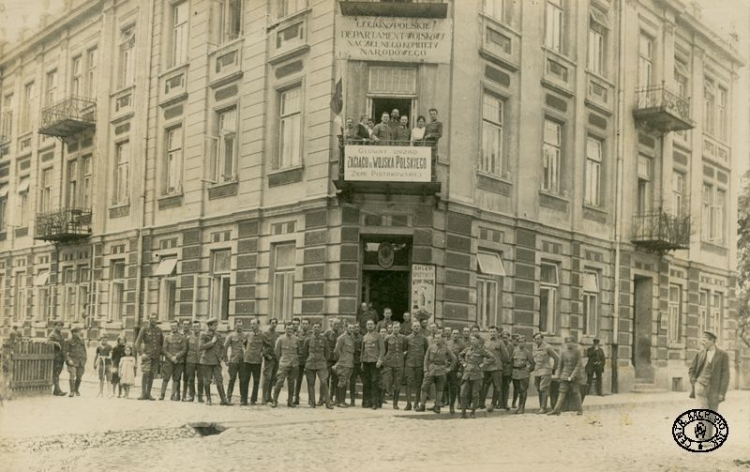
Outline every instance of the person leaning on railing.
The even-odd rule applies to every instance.
[[[374,142],[380,145],[390,145],[392,140],[394,139],[392,126],[389,126],[390,116],[387,112],[383,112],[381,119],[381,123],[377,124],[374,128],[372,133],[371,138]]]

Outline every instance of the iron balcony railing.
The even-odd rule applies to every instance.
[[[690,100],[672,92],[663,85],[649,87],[636,91],[636,101],[634,113],[637,117],[641,117],[648,120],[661,113],[666,113],[681,122],[671,124],[677,129],[691,129],[694,125],[691,118]]]
[[[35,238],[50,241],[63,241],[88,237],[91,233],[92,212],[88,209],[74,208],[65,208],[48,212],[37,214],[35,232]]]
[[[673,215],[662,210],[650,212],[634,215],[633,220],[633,230],[632,241],[633,243],[642,245],[658,251],[666,251],[680,249],[687,249],[690,244],[690,237],[691,225],[689,216]]]
[[[94,126],[96,121],[96,102],[82,97],[72,96],[47,107],[42,110],[42,121],[40,131],[43,134],[66,136],[70,133],[78,132],[86,128]]]

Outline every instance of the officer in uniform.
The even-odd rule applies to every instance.
[[[446,385],[448,394],[447,396],[451,413],[455,413],[455,407],[456,399],[460,396],[461,376],[461,363],[457,361],[453,368],[446,376]],[[464,339],[458,329],[453,329],[451,337],[446,344],[458,360],[460,355],[469,345],[468,341]],[[469,330],[465,327],[465,331],[468,339]]]
[[[278,366],[277,360],[275,356],[275,345],[279,335],[276,330],[279,321],[275,318],[271,318],[269,322],[269,328],[265,335],[267,339],[266,346],[263,355],[264,360],[263,369],[263,373],[262,404],[265,405],[271,401],[271,390],[277,374]]]
[[[538,413],[543,414],[547,412],[547,402],[550,390],[552,373],[555,372],[560,361],[560,357],[555,350],[549,344],[544,341],[544,337],[542,333],[536,333],[533,338],[534,344],[532,352],[535,364],[535,386],[538,392],[540,409]],[[550,366],[550,358],[554,361],[553,366]]]
[[[160,395],[160,400],[164,400],[167,387],[171,377],[173,381],[172,392],[170,399],[175,402],[180,400],[180,379],[184,364],[184,360],[187,350],[187,340],[183,334],[179,329],[179,325],[177,321],[171,321],[171,333],[164,337],[163,352],[165,360],[162,371],[162,383]]]
[[[490,334],[490,341],[484,345],[496,358],[497,362],[488,365],[486,364],[484,368],[484,377],[481,395],[481,408],[485,407],[486,398],[491,384],[493,388],[493,395],[491,403],[487,409],[488,413],[494,411],[494,408],[498,407],[501,396],[502,388],[502,370],[503,362],[510,357],[504,343],[499,336],[497,327],[492,326],[489,328]]]
[[[70,392],[68,397],[80,396],[79,390],[87,358],[87,353],[85,343],[80,337],[80,328],[73,327],[69,339],[64,342],[64,355],[69,375]]]
[[[412,409],[412,393],[416,395],[415,400],[415,408],[419,406],[419,398],[424,372],[424,358],[429,345],[427,338],[423,335],[418,321],[414,321],[412,325],[412,333],[406,337],[406,350],[405,367],[406,389],[406,396],[407,404],[405,410],[408,411]]]
[[[345,401],[347,388],[355,360],[354,353],[354,340],[353,335],[355,323],[350,323],[346,332],[337,338],[333,357],[338,360],[333,366],[332,370],[336,372],[337,378],[337,385],[336,406],[344,408],[348,407]]]
[[[142,378],[141,385],[142,393],[138,400],[156,400],[151,395],[151,389],[156,372],[159,370],[164,338],[162,331],[158,326],[158,317],[156,313],[149,314],[149,323],[144,327],[142,327],[134,344],[134,350],[141,354],[141,366]]]
[[[502,408],[507,411],[510,410],[508,403],[510,388],[512,377],[512,360],[511,358],[513,350],[513,345],[510,340],[510,334],[506,331],[501,331],[501,339],[505,345],[506,349],[509,354],[509,358],[503,359],[502,370],[502,384],[501,393],[502,401],[501,399]]]
[[[207,404],[212,405],[210,392],[211,380],[213,379],[220,397],[221,405],[230,405],[224,392],[221,362],[224,358],[223,340],[221,335],[216,330],[219,319],[212,318],[207,321],[207,332],[202,334],[199,348],[201,352],[199,363],[202,374]]]
[[[278,360],[278,372],[273,394],[273,399],[272,408],[278,407],[278,398],[286,379],[288,388],[287,407],[296,407],[293,400],[295,388],[295,384],[298,374],[299,365],[300,345],[299,339],[294,333],[294,327],[292,323],[285,323],[285,335],[278,338],[275,347],[275,355]]]
[[[358,379],[362,379],[364,385],[364,381],[362,378],[361,366],[360,362],[355,362],[351,374],[349,384],[349,388],[351,401],[350,405],[355,407],[356,401],[356,387]],[[359,324],[356,324],[353,329],[352,335],[354,340],[354,358],[358,360],[361,359],[362,347],[362,340],[363,336],[360,332]]]
[[[187,377],[187,352],[183,359],[183,364],[182,369],[181,376],[176,379],[183,385],[182,392],[182,398],[184,401],[186,391],[185,389],[185,385],[187,382],[186,375]],[[189,339],[191,332],[191,322],[188,320],[183,320],[181,324],[181,332],[185,339],[187,345],[187,340]]]
[[[255,405],[257,401],[263,357],[263,353],[269,349],[268,342],[268,338],[260,329],[258,319],[251,319],[251,330],[246,334],[244,350],[243,368],[240,371],[240,385],[241,405],[247,405],[250,376],[253,380],[253,387],[250,402],[251,405]]]
[[[435,389],[435,402],[433,411],[439,414],[441,411],[441,404],[446,376],[456,365],[457,361],[451,350],[447,346],[445,340],[440,332],[436,332],[433,336],[433,343],[428,349],[424,359],[424,379],[421,388],[422,391],[420,405],[417,411],[424,412],[427,399],[430,392],[430,388],[434,385]]]
[[[65,358],[63,348],[65,341],[62,335],[61,330],[63,325],[63,321],[55,321],[53,331],[49,334],[48,342],[54,346],[53,377],[53,395],[58,396],[63,396],[67,394],[60,389],[59,380],[60,374],[65,364]]]
[[[471,417],[475,419],[475,412],[479,404],[482,383],[484,375],[483,369],[485,364],[492,364],[497,362],[495,356],[483,346],[484,342],[479,333],[472,333],[470,336],[470,346],[465,349],[459,356],[459,360],[462,365],[463,369],[461,389],[461,401],[462,419],[467,418],[466,409],[471,406]]]
[[[518,391],[519,396],[518,401],[518,408],[515,413],[518,414],[524,414],[530,375],[535,368],[535,364],[533,356],[525,347],[525,336],[519,334],[517,345],[513,352],[512,359],[513,367],[512,376],[514,388],[514,392]]]
[[[294,399],[294,404],[299,406],[300,400],[300,396],[302,381],[306,374],[305,371],[306,356],[303,356],[301,351],[300,353],[300,366],[298,370],[298,376],[296,380]],[[300,323],[299,327],[295,333],[300,341],[300,349],[302,349],[305,340],[311,336],[310,325],[309,319],[303,318]],[[311,401],[308,398],[308,403]]]
[[[304,359],[305,371],[308,388],[308,403],[312,408],[316,408],[315,393],[316,376],[320,383],[320,398],[325,400],[326,408],[333,409],[333,406],[329,398],[327,385],[328,377],[328,360],[331,356],[328,343],[324,336],[321,333],[321,325],[317,320],[313,325],[311,334],[304,339],[302,350],[302,359]]]
[[[332,318],[328,320],[331,327],[324,334],[324,336],[329,345],[329,352],[334,353],[338,338],[342,335],[342,322],[336,318]],[[339,393],[337,388],[338,382],[338,372],[333,367],[335,363],[335,359],[333,355],[328,358],[329,380],[329,397],[328,401],[331,402],[334,395]],[[316,406],[321,406],[325,404],[325,399],[320,398]],[[335,399],[337,404],[345,401],[345,397]]]
[[[394,322],[392,334],[385,337],[385,357],[382,372],[384,391],[390,391],[393,395],[393,409],[398,410],[399,408],[398,404],[400,395],[400,390],[403,378],[405,364],[404,357],[406,350],[406,337],[401,332],[399,322]]]
[[[401,328],[401,332],[405,337],[412,333],[412,328],[411,313],[408,311],[403,314],[402,319]]]
[[[385,308],[383,313],[385,318],[377,322],[376,327],[376,332],[380,332],[383,327],[387,330],[391,329],[394,322],[392,319],[392,312],[391,308]]]
[[[375,323],[371,320],[367,320],[367,334],[363,337],[361,358],[363,379],[364,383],[363,388],[363,407],[371,406],[373,410],[381,407],[380,400],[379,375],[379,370],[383,364],[383,360],[385,353],[385,347],[383,337],[375,331]],[[365,404],[365,399],[369,402]]]
[[[566,395],[570,390],[572,404],[572,408],[577,410],[577,415],[582,415],[582,405],[579,387],[583,378],[584,372],[582,361],[582,354],[574,337],[565,337],[566,349],[562,352],[557,373],[560,384],[558,399],[554,409],[547,414],[550,415],[560,415],[562,410],[563,403],[565,402]]]
[[[203,378],[199,369],[201,333],[201,324],[198,320],[192,322],[192,331],[187,334],[186,342],[187,348],[185,358],[185,380],[183,388],[183,401],[192,402],[196,395],[196,378],[198,386],[198,402],[203,403]]]
[[[226,338],[224,345],[225,350],[229,351],[228,358],[228,371],[229,379],[227,391],[227,399],[231,403],[235,383],[242,366],[244,356],[243,351],[246,335],[243,331],[243,321],[240,319],[235,319],[235,332],[229,334]]]

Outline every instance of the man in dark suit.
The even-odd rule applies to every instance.
[[[689,369],[690,381],[694,389],[694,394],[700,408],[718,411],[718,404],[724,400],[729,383],[729,361],[727,353],[716,346],[716,336],[713,332],[705,331],[702,336],[701,343],[704,349],[696,354]]]
[[[587,383],[586,394],[590,391],[594,377],[596,382],[596,392],[599,396],[603,396],[602,389],[602,375],[604,370],[605,360],[605,355],[600,345],[600,339],[593,339],[593,345],[586,350],[588,361],[586,365]]]

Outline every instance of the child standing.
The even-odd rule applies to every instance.
[[[129,398],[130,387],[134,385],[135,375],[135,359],[132,354],[132,349],[129,345],[124,348],[124,354],[121,358],[119,364],[119,373],[120,385],[124,390],[125,398]]]
[[[112,352],[112,376],[111,380],[112,388],[113,397],[117,389],[117,397],[120,398],[122,394],[122,388],[119,384],[119,362],[124,354],[125,346],[126,342],[124,336],[118,336],[116,343],[117,343]]]
[[[108,342],[106,335],[102,335],[100,338],[100,343],[97,347],[94,363],[98,373],[99,383],[99,392],[97,397],[102,397],[104,393],[104,384],[110,382],[112,374],[111,370],[112,364],[112,359],[111,355],[112,351],[112,347]]]

